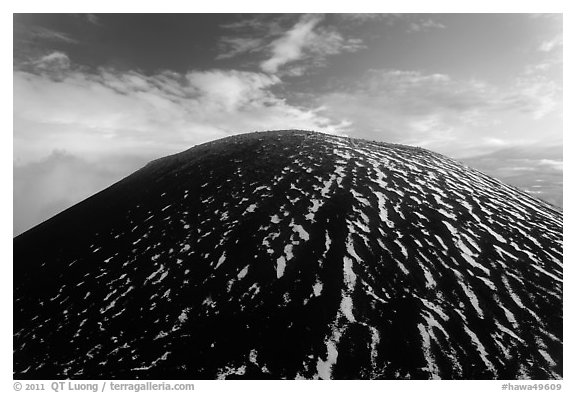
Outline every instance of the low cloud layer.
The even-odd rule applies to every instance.
[[[47,157],[37,162],[33,162],[23,165],[14,166],[13,203],[14,216],[13,231],[15,236],[71,206],[104,189],[144,165],[152,157],[110,156],[97,162],[88,161],[63,151],[55,151]]]
[[[490,153],[463,159],[463,163],[486,173],[514,186],[526,191],[535,197],[542,199],[558,207],[563,208],[563,157],[562,146],[555,146],[545,147],[537,145],[501,149]]]

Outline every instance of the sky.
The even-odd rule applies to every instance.
[[[365,139],[419,146],[453,157],[562,208],[563,155],[562,78],[563,26],[562,14],[432,14],[13,14],[13,231],[16,235],[123,178],[153,159],[183,151],[197,144],[239,133],[280,129],[307,129]]]

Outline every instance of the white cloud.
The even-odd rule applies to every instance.
[[[53,71],[58,70],[64,70],[69,68],[71,63],[69,57],[63,52],[56,51],[41,57],[33,62],[34,66],[42,70],[49,70]]]
[[[216,58],[217,60],[224,59],[228,59],[249,52],[261,50],[263,43],[263,39],[259,38],[243,37],[223,37],[220,42],[220,46],[222,51]]]
[[[148,76],[135,72],[122,73],[104,68],[93,74],[71,68],[64,71],[59,70],[58,78],[52,78],[49,73],[38,74],[22,71],[14,72],[14,156],[17,161],[23,163],[40,159],[49,155],[53,150],[64,149],[72,154],[84,157],[95,157],[116,152],[153,153],[159,156],[179,151],[198,143],[237,133],[276,128],[304,128],[332,132],[342,127],[310,109],[290,105],[270,91],[282,82],[276,76],[255,72],[228,70],[194,71],[184,74],[166,72]]]
[[[304,56],[304,49],[312,40],[314,36],[313,30],[318,24],[322,20],[322,16],[312,15],[303,15],[297,24],[284,35],[271,43],[270,48],[272,56],[261,64],[261,68],[267,72],[273,73],[277,72],[279,67],[293,61],[298,60]]]
[[[38,26],[36,26],[28,30],[26,35],[34,39],[40,39],[50,41],[67,43],[68,44],[77,44],[80,42],[67,34],[54,30]]]
[[[559,34],[548,40],[541,42],[538,49],[543,52],[550,52],[563,46],[563,38],[562,34]]]
[[[445,25],[439,22],[433,20],[433,19],[428,18],[426,19],[422,19],[415,21],[409,23],[408,28],[408,32],[425,32],[430,31],[434,29],[445,29],[446,27]]]
[[[101,24],[100,18],[97,15],[88,13],[89,14],[84,14],[86,20],[90,23],[97,26],[100,26]]]
[[[561,172],[563,171],[563,161],[559,160],[541,159],[539,162],[540,165],[548,166],[554,170]]]
[[[388,26],[393,26],[398,25],[403,27],[408,33],[428,32],[437,29],[444,29],[448,27],[437,20],[437,16],[433,14],[414,14],[406,13],[402,14],[396,13],[350,13],[346,14],[337,14],[338,17],[345,22],[362,23],[360,24],[371,23],[384,23]]]
[[[330,55],[335,55],[344,52],[353,52],[365,47],[364,46],[361,39],[345,39],[341,34],[334,30],[323,29],[316,33],[311,39],[307,46],[307,47],[312,54],[319,56],[323,58]]]
[[[555,21],[562,21],[563,14],[561,13],[531,13],[527,15],[533,19],[551,19]]]
[[[525,76],[507,85],[496,86],[479,80],[453,78],[444,74],[429,74],[416,71],[388,70],[373,70],[348,88],[326,94],[319,98],[317,104],[324,108],[323,114],[327,117],[349,122],[351,136],[424,146],[453,156],[463,154],[463,149],[492,149],[496,140],[508,145],[515,145],[547,139],[561,139],[561,129],[552,128],[542,132],[542,125],[534,122],[557,117],[561,106],[561,87],[554,82],[542,76]]]
[[[261,105],[269,102],[273,103],[274,99],[267,89],[272,86],[280,83],[280,79],[276,77],[263,74],[250,72],[233,70],[229,71],[216,70],[212,71],[199,72],[195,71],[187,74],[186,77],[192,87],[198,90],[200,94],[205,100],[206,105],[219,107],[227,112],[233,112],[251,105]]]
[[[265,58],[259,62],[260,69],[268,74],[289,75],[302,75],[310,69],[326,66],[328,57],[347,52],[354,52],[366,47],[360,38],[345,37],[340,30],[338,23],[334,23],[334,17],[329,18],[322,14],[282,14],[280,15],[260,15],[219,26],[223,29],[231,31],[235,34],[222,37],[219,42],[219,53],[215,58],[219,60],[228,59],[248,53]],[[386,20],[394,17],[385,14],[336,14],[336,21],[364,23],[368,21],[381,21],[384,15]]]
[[[519,78],[516,84],[515,92],[512,95],[512,101],[520,104],[518,109],[531,114],[534,119],[540,119],[561,109],[561,86],[547,78],[541,77],[523,78]]]
[[[340,14],[336,14],[340,19],[346,22],[368,23],[373,22],[381,22],[383,21],[389,24],[394,24],[398,20],[404,18],[403,14],[385,13],[344,13]]]
[[[303,15],[297,23],[281,37],[271,42],[268,46],[271,56],[260,64],[262,70],[268,73],[277,73],[280,68],[290,64],[292,66],[284,73],[295,75],[300,75],[308,68],[312,66],[318,67],[325,65],[326,57],[345,52],[353,52],[365,47],[360,39],[348,38],[343,37],[336,29],[319,26],[325,17],[321,15]]]
[[[481,140],[483,144],[488,146],[492,146],[496,148],[504,148],[509,146],[513,144],[508,140],[501,139],[496,137],[486,137]]]

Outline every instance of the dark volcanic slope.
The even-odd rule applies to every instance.
[[[14,239],[14,378],[186,378],[560,378],[562,374],[562,214],[542,202],[445,157],[421,149],[296,131],[247,134],[212,142],[154,162],[115,185]]]

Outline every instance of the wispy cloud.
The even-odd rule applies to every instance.
[[[261,67],[264,71],[272,73],[277,72],[279,67],[291,62],[298,60],[304,57],[304,50],[315,39],[316,35],[313,31],[318,24],[322,20],[322,16],[310,15],[304,15],[295,26],[278,39],[274,41],[269,45],[271,57],[262,63]]]
[[[85,17],[88,22],[94,25],[100,26],[101,25],[101,21],[99,17],[95,14],[93,14],[87,13],[89,14],[84,14]]]
[[[541,159],[540,161],[539,159],[539,164],[542,165],[547,166],[556,171],[562,172],[563,170],[563,162],[564,161],[560,160]]]
[[[300,74],[307,68],[313,66],[317,67],[325,65],[326,57],[345,52],[354,52],[365,47],[360,39],[346,38],[334,28],[319,26],[324,19],[324,15],[303,15],[293,27],[283,35],[269,44],[270,57],[261,63],[261,70],[270,73],[276,73],[283,67],[294,64],[295,68],[285,71],[289,74]]]
[[[435,15],[431,14],[409,14],[387,13],[349,13],[345,14],[335,14],[339,19],[345,23],[351,22],[356,24],[383,23],[388,26],[399,26],[409,33],[428,32],[437,29],[444,29],[448,27],[445,24],[441,23]]]
[[[540,119],[558,110],[561,110],[561,103],[562,87],[556,82],[541,75],[534,75],[536,76],[522,77],[517,78],[511,92],[501,99],[499,104],[508,110],[508,106],[512,109],[518,110],[529,114],[535,119]]]
[[[39,26],[36,26],[29,29],[24,35],[28,37],[28,39],[38,39],[45,40],[49,41],[62,42],[70,44],[77,44],[80,42],[78,40],[65,33]]]
[[[291,14],[278,16],[262,15],[226,24],[220,27],[226,30],[234,32],[234,35],[226,35],[219,42],[220,50],[217,59],[228,59],[249,53],[264,59],[259,62],[261,71],[272,74],[291,75],[300,75],[310,69],[325,66],[328,57],[347,52],[354,52],[365,47],[362,40],[354,37],[346,37],[338,30],[337,26],[329,24],[323,14]]]
[[[563,13],[532,13],[528,15],[530,16],[529,17],[533,19],[551,19],[557,21],[561,21],[563,17]]]
[[[367,23],[374,22],[380,22],[384,21],[391,25],[392,24],[399,19],[403,18],[402,14],[386,13],[344,13],[335,15],[341,20],[347,22]]]
[[[563,46],[563,38],[562,34],[558,34],[552,38],[547,40],[542,41],[539,46],[538,49],[543,52],[550,52]]]
[[[285,30],[285,26],[292,24],[298,19],[298,14],[255,14],[245,15],[241,14],[236,21],[220,24],[219,27],[227,31],[242,34],[251,34],[255,32],[262,33],[266,33],[270,35],[275,36],[282,34]]]
[[[383,69],[370,71],[357,82],[337,91],[326,94],[318,99],[317,104],[323,106],[325,116],[350,123],[350,132],[355,136],[424,146],[454,155],[466,146],[476,148],[486,147],[494,148],[489,141],[498,139],[504,143],[521,144],[536,140],[545,134],[519,130],[509,133],[504,132],[512,122],[516,125],[557,114],[561,104],[561,87],[552,81],[542,77],[523,77],[506,86],[496,86],[479,80],[455,78],[442,74],[431,74],[415,71]]]
[[[223,37],[220,42],[220,53],[216,56],[216,60],[232,58],[237,56],[243,54],[251,52],[256,52],[262,49],[264,40],[260,38],[231,37],[230,37]]]
[[[221,37],[219,43],[219,53],[216,58],[217,60],[228,59],[248,53],[261,55],[266,49],[269,43],[283,35],[289,27],[293,25],[298,19],[298,14],[258,14],[249,16],[239,15],[239,20],[220,24],[219,27],[224,33]]]
[[[409,32],[425,32],[430,31],[436,29],[444,29],[447,27],[441,23],[430,18],[424,18],[415,21],[409,22],[408,29]]]

